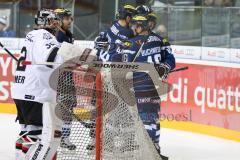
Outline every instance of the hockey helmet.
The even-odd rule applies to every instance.
[[[148,20],[151,21],[156,21],[157,19],[157,15],[153,12],[151,13],[150,13],[146,16],[148,16]]]
[[[127,16],[132,17],[136,14],[136,10],[134,6],[130,5],[125,5],[119,9],[117,14],[116,17],[118,19],[125,19]]]
[[[148,14],[153,12],[153,10],[151,9],[152,8],[145,5],[141,5],[137,7],[136,8],[137,15],[138,14],[148,15]]]
[[[42,10],[38,11],[37,15],[35,15],[35,24],[39,26],[40,25],[44,26],[48,25],[51,19],[54,20],[59,20],[53,10],[49,9],[40,9]]]
[[[55,9],[54,12],[60,19],[64,19],[62,18],[66,16],[71,16],[72,14],[70,10],[69,9],[59,8],[57,9]]]
[[[135,15],[132,19],[130,23],[130,27],[131,26],[135,25],[140,26],[145,30],[149,28],[147,16],[145,15]]]

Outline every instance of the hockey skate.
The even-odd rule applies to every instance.
[[[156,149],[160,156],[162,160],[168,160],[170,158],[168,157],[167,157],[161,154],[161,150],[158,144],[159,143],[156,143],[154,144]]]
[[[76,144],[75,146],[72,142],[71,144],[69,137],[65,138],[62,138],[61,141],[60,146],[63,148],[65,148],[69,150],[75,150],[76,148]]]
[[[15,145],[15,152],[16,160],[22,160],[24,156],[24,153],[22,151],[22,145],[24,141],[22,136],[18,138]]]

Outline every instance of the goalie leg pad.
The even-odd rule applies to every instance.
[[[61,135],[61,131],[62,121],[56,116],[55,111],[56,104],[50,103],[44,103],[43,108],[43,127],[41,140],[40,142],[33,145],[30,148],[26,155],[26,159],[29,160],[51,160],[54,156],[60,143]]]

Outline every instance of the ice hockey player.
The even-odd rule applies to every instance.
[[[98,60],[103,61],[111,61],[111,55],[115,53],[117,48],[118,48],[118,45],[124,45],[126,41],[134,36],[133,32],[129,27],[129,23],[136,12],[135,7],[131,5],[124,5],[119,9],[117,14],[116,17],[117,21],[114,22],[112,26],[105,31],[100,33],[98,37],[96,37],[94,43],[95,43],[95,47],[98,51]],[[90,137],[92,137],[93,141],[87,147],[88,150],[93,150],[94,148],[95,128],[91,126],[93,126],[95,126],[94,121],[93,121],[86,123],[86,124],[91,127],[90,132]]]
[[[55,62],[62,63],[62,57],[57,54],[59,44],[55,36],[57,30],[59,25],[59,20],[56,16],[53,10],[43,9],[36,14],[35,21],[38,29],[32,31],[27,34],[23,44],[23,47],[21,51],[21,56],[19,60],[15,74],[15,81],[11,87],[12,97],[17,107],[17,118],[21,127],[21,131],[16,142],[16,148],[17,148],[27,154],[19,154],[19,151],[16,156],[18,160],[24,159],[33,159],[38,160],[47,159],[51,160],[54,156],[59,145],[61,136],[61,121],[55,116],[54,112],[56,99],[56,92],[49,87],[49,78],[51,74],[56,66],[36,65],[22,65],[21,61],[42,62]]]
[[[137,14],[141,14],[147,16],[149,25],[149,28],[152,32],[155,28],[157,23],[157,17],[153,10],[152,11],[151,7],[145,5],[141,5],[137,7],[136,6],[136,10]]]
[[[69,30],[72,24],[73,20],[71,11],[67,9],[61,8],[57,8],[59,9],[55,9],[54,12],[60,20],[60,25],[58,29],[59,29],[56,35],[57,37],[58,42],[61,43],[65,42],[73,44],[74,40],[73,38],[73,34]],[[74,94],[68,95],[73,97],[67,97],[73,100],[72,101],[71,106],[69,106],[68,105],[69,111],[68,113],[66,108],[65,111],[66,111],[64,115],[66,117],[62,118],[65,119],[62,130],[62,136],[60,146],[64,148],[69,148],[67,149],[72,150],[76,149],[76,146],[70,142],[69,135],[70,137],[71,132],[72,116],[72,112],[71,108],[75,107],[77,105],[77,101],[75,96],[74,95],[76,94]],[[73,77],[70,74],[72,73],[67,73],[69,77]],[[75,89],[76,88],[72,87],[72,91],[75,91]],[[72,83],[73,85],[69,85],[69,87],[74,85],[74,84],[73,80]]]
[[[100,50],[99,55],[98,55],[100,60],[105,61],[106,61],[110,60],[111,54],[114,53],[117,48],[118,44],[120,44],[132,37],[134,36],[132,31],[129,27],[129,21],[130,23],[132,17],[135,15],[136,11],[134,6],[130,5],[124,5],[119,9],[117,14],[116,17],[117,21],[114,22],[112,26],[105,31],[100,33],[100,36],[95,39],[95,48]],[[106,40],[110,45],[108,49],[107,49],[102,46],[102,42],[105,42],[106,44]]]
[[[157,72],[158,70],[159,64],[163,65],[166,70],[166,73],[162,79],[166,78],[169,71],[175,67],[175,59],[172,53],[172,50],[168,41],[150,31],[147,17],[142,15],[137,15],[133,17],[130,26],[136,36],[130,40],[131,46],[126,49],[119,50],[123,57],[122,61],[130,62],[134,62],[153,63],[156,67]],[[160,104],[160,100],[159,96],[151,79],[148,74],[141,72],[136,72],[133,76],[133,81],[135,81],[139,78],[146,80],[139,83],[134,83],[134,88],[137,105],[139,114],[148,133],[154,143],[156,148],[163,160],[168,159],[167,157],[161,155],[160,152],[159,140],[160,136],[160,125],[159,118]],[[149,97],[145,92],[152,91],[154,96]]]
[[[73,35],[70,30],[69,30],[72,24],[73,20],[72,14],[70,10],[62,8],[59,8],[54,10],[55,14],[57,15],[60,20],[60,24],[59,31],[57,33],[57,38],[58,42],[63,43],[61,42],[65,42],[72,43],[73,45],[74,40]]]

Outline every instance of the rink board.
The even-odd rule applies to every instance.
[[[213,100],[215,89],[216,91],[216,104],[221,102],[227,104],[227,98],[224,99],[222,95],[227,93],[229,87],[235,91],[239,88],[240,65],[231,63],[217,62],[193,60],[189,60],[177,59],[178,64],[177,67],[189,66],[189,71],[174,73],[169,77],[169,82],[175,85],[175,90],[167,95],[167,97],[163,97],[162,112],[167,117],[161,117],[165,120],[161,120],[162,126],[166,128],[172,128],[211,135],[236,141],[240,141],[239,135],[240,135],[240,113],[238,104],[230,106],[225,105],[217,106],[213,103],[208,103],[206,99],[209,97]],[[15,64],[10,57],[0,52],[0,61],[1,65],[6,67],[0,67],[1,78],[0,81],[0,113],[5,113],[16,114],[16,109],[10,97],[10,85],[13,78],[13,72]],[[234,104],[236,101],[236,97],[232,97]],[[205,98],[200,98],[204,92]],[[204,103],[200,103],[205,99]]]

